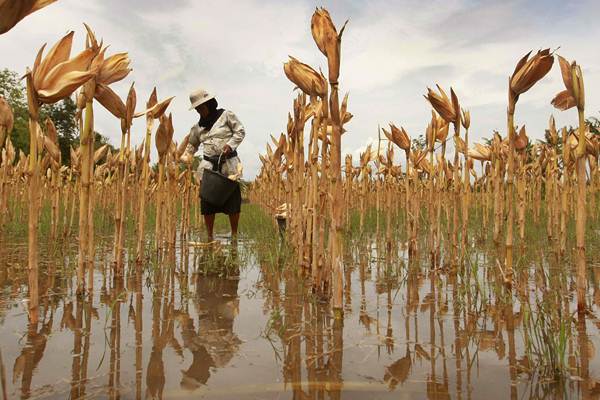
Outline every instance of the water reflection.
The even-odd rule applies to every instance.
[[[183,346],[191,352],[193,357],[191,363],[187,369],[182,371],[181,388],[188,390],[194,390],[206,384],[211,376],[210,371],[212,367],[219,368],[226,367],[238,350],[241,342],[233,330],[235,318],[239,310],[239,299],[237,293],[238,289],[239,269],[229,270],[230,275],[226,277],[196,274],[195,279],[196,290],[194,294],[193,304],[197,318],[197,327],[187,311],[179,313],[178,318],[182,326]]]
[[[384,381],[387,383],[390,390],[394,390],[398,384],[403,384],[407,379],[410,373],[412,363],[411,356],[408,345],[407,344],[405,356],[399,359],[388,366],[385,367]]]
[[[22,398],[28,398],[31,394],[31,388],[34,371],[43,357],[47,342],[47,338],[52,330],[53,319],[51,314],[47,321],[45,320],[39,323],[32,323],[28,324],[27,334],[25,338],[26,342],[21,351],[19,356],[14,360],[12,382],[16,385],[20,380],[20,390]]]
[[[153,264],[126,264],[122,274],[116,274],[110,263],[100,257],[95,275],[95,292],[85,297],[76,296],[73,284],[73,258],[58,256],[41,265],[39,320],[28,319],[26,301],[27,270],[18,267],[20,248],[5,247],[6,257],[0,254],[0,370],[5,398],[152,398],[291,398],[295,399],[388,398],[470,399],[484,397],[503,399],[580,397],[590,399],[600,396],[597,353],[600,320],[597,316],[598,283],[590,283],[589,296],[595,300],[588,313],[576,314],[571,274],[554,254],[535,252],[522,261],[512,293],[507,290],[494,260],[504,257],[495,248],[482,246],[476,253],[464,255],[466,264],[458,269],[405,260],[405,250],[378,249],[376,240],[367,240],[345,249],[344,318],[337,318],[327,303],[311,294],[311,285],[297,270],[287,267],[281,254],[259,253],[251,244],[223,245],[214,252],[201,248],[165,253]],[[564,373],[562,381],[550,377],[554,370]]]

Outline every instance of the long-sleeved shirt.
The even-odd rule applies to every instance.
[[[243,126],[235,114],[229,110],[225,110],[215,122],[210,130],[208,130],[196,124],[190,129],[189,142],[186,151],[194,155],[198,150],[199,146],[202,145],[204,155],[210,157],[218,157],[222,152],[224,146],[229,145],[232,150],[236,150],[245,137],[245,131]],[[238,173],[238,167],[240,160],[237,156],[226,160],[222,168],[221,172],[226,175],[233,175]],[[198,169],[198,179],[201,180],[203,169],[213,169],[212,163],[206,160],[202,160]]]

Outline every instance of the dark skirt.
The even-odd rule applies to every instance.
[[[239,182],[236,188],[229,198],[222,207],[217,206],[213,204],[207,202],[201,198],[201,215],[208,215],[220,213],[223,213],[228,215],[240,213],[241,209],[241,192]]]

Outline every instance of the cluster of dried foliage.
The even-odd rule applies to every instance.
[[[98,41],[92,29],[86,25],[86,47],[76,55],[71,55],[74,32],[69,32],[45,53],[46,44],[39,51],[32,66],[25,74],[29,115],[30,154],[17,153],[10,140],[13,121],[12,111],[5,99],[0,98],[0,150],[2,155],[0,169],[0,221],[17,220],[26,216],[19,204],[27,204],[28,232],[29,300],[30,318],[35,322],[38,317],[38,238],[42,204],[51,204],[50,234],[53,238],[70,236],[76,214],[78,218],[79,253],[77,275],[77,289],[80,294],[93,291],[94,235],[94,215],[98,212],[114,214],[114,260],[116,272],[122,270],[124,259],[125,220],[128,215],[135,219],[137,238],[135,257],[139,263],[144,260],[147,241],[145,229],[149,205],[156,206],[156,238],[154,242],[157,250],[175,246],[177,233],[187,239],[192,214],[196,209],[196,220],[199,215],[192,199],[197,198],[199,188],[193,178],[191,165],[181,168],[178,161],[187,144],[187,136],[179,146],[173,142],[173,121],[166,111],[173,97],[158,101],[156,89],[151,93],[144,111],[136,112],[136,93],[133,84],[124,100],[109,87],[127,77],[131,71],[128,53],[106,54],[108,45]],[[40,106],[53,103],[75,94],[81,146],[71,149],[71,166],[62,165],[55,125],[50,118],[40,122]],[[119,121],[122,135],[118,153],[112,153],[107,145],[94,149],[94,102],[99,103]],[[51,2],[3,1],[0,5],[0,33],[6,32],[25,16]],[[144,116],[146,120],[146,132],[143,144],[135,149],[131,145],[131,128],[133,119]],[[149,166],[153,131],[159,159],[156,171]],[[179,201],[183,210],[179,219],[177,211]],[[156,120],[159,128],[153,128]]]
[[[596,197],[598,190],[598,160],[600,141],[590,130],[584,119],[584,85],[580,66],[555,54],[548,49],[527,54],[519,60],[509,80],[506,137],[495,132],[490,144],[469,146],[470,113],[461,107],[457,94],[451,87],[449,96],[438,84],[436,90],[428,89],[425,97],[432,108],[432,117],[426,129],[425,147],[413,146],[406,130],[393,124],[383,132],[387,138],[387,147],[367,148],[356,167],[350,155],[346,155],[344,169],[341,164],[340,143],[345,124],[353,117],[347,110],[347,95],[339,107],[337,93],[340,64],[340,38],[326,10],[317,9],[313,16],[311,27],[317,46],[328,58],[330,93],[325,76],[293,58],[284,67],[286,75],[303,92],[293,102],[293,115],[288,116],[287,132],[274,140],[260,160],[263,164],[250,197],[278,217],[287,219],[287,234],[297,254],[297,261],[312,278],[314,289],[332,297],[334,307],[341,307],[343,281],[339,238],[352,210],[359,210],[361,231],[369,208],[373,207],[386,213],[386,245],[389,250],[395,245],[391,219],[400,214],[404,215],[408,252],[411,257],[417,254],[419,226],[428,226],[428,249],[434,266],[438,266],[444,253],[448,265],[461,266],[469,241],[469,211],[477,207],[483,209],[483,226],[493,230],[493,241],[504,246],[506,257],[500,266],[509,287],[513,281],[514,223],[516,219],[519,237],[524,242],[526,210],[532,211],[535,224],[539,222],[541,207],[546,206],[548,236],[558,240],[563,255],[566,251],[568,220],[574,215],[576,223],[576,253],[579,309],[584,310],[586,278],[585,249],[586,209],[596,210]],[[524,125],[518,130],[513,119],[518,98],[529,90],[551,70],[558,57],[565,88],[551,100],[558,110],[578,109],[579,125],[576,130],[564,128],[557,130],[554,119],[550,118],[550,141],[531,146]],[[454,155],[452,162],[445,157],[450,125],[453,129]],[[395,145],[405,152],[405,164],[395,164]],[[311,123],[308,149],[304,149],[304,129],[309,119]],[[479,174],[474,167],[475,160],[482,162]],[[448,239],[442,243],[443,229],[447,229]]]

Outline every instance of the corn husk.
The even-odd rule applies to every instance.
[[[549,138],[550,144],[554,146],[557,145],[558,141],[558,133],[556,129],[555,118],[551,115],[549,121]]]
[[[0,151],[4,146],[5,140],[9,136],[13,129],[14,121],[14,117],[12,109],[6,100],[0,95]]]
[[[51,157],[47,154],[45,154],[41,160],[40,165],[40,171],[43,173],[45,170],[47,175],[48,174],[52,172],[48,170],[51,163]]]
[[[446,139],[448,135],[449,131],[449,123],[446,123],[443,119],[440,124],[440,122],[438,122],[438,129],[435,136],[436,141],[440,142],[444,142]]]
[[[0,95],[0,126],[10,132],[12,131],[14,122],[14,117],[13,112],[11,107],[5,99]]]
[[[2,155],[0,159],[5,165],[10,165],[14,164],[15,156],[16,158],[16,153],[11,141],[9,140],[8,140],[5,147],[2,151]]]
[[[383,128],[384,135],[392,142],[398,146],[405,151],[410,149],[411,142],[409,136],[403,127],[397,128],[394,124],[390,124],[390,133]]]
[[[163,114],[160,118],[160,123],[158,128],[156,132],[156,137],[155,139],[157,151],[161,159],[165,156],[168,150],[171,143],[174,129],[172,123],[172,113],[168,117]]]
[[[148,110],[155,106],[158,102],[157,90],[156,87],[154,87],[146,103],[146,109]]]
[[[558,93],[551,102],[554,107],[560,110],[564,111],[576,106],[582,110],[584,107],[585,99],[582,73],[579,65],[574,60],[571,64],[564,58],[562,56],[558,56],[563,82],[566,89]]]
[[[470,127],[470,112],[467,110],[462,110],[462,115],[461,122],[463,126],[465,129],[469,129]]]
[[[75,168],[79,168],[80,162],[80,152],[78,147],[76,150],[72,147],[70,147],[70,158],[71,166]]]
[[[58,138],[56,128],[53,122],[50,118],[46,118],[45,124],[46,126],[46,134],[43,138],[43,146],[52,159],[56,164],[60,163],[60,151],[58,147]]]
[[[453,121],[452,121],[455,127],[459,127],[461,123],[461,110],[458,98],[452,87],[450,89],[451,95],[451,99],[454,112],[455,113],[455,117]]]
[[[585,152],[587,155],[597,157],[599,153],[600,149],[600,145],[598,143],[594,138],[595,136],[591,132],[587,131],[585,133]],[[567,147],[572,150],[577,149],[579,142],[579,137],[574,133],[569,133],[567,140]]]
[[[125,78],[132,70],[130,67],[130,60],[127,53],[117,53],[103,60],[99,68],[96,76],[96,80],[98,84],[110,85],[111,84],[119,81]]]
[[[164,113],[168,107],[174,96],[168,98],[160,102],[157,102],[155,97],[156,93],[156,89],[154,89],[153,94],[147,104],[149,107],[147,110],[134,114],[134,118],[136,118],[145,115],[150,118],[159,119]]]
[[[576,102],[573,96],[566,90],[560,92],[552,99],[551,104],[556,108],[562,111],[564,111],[576,106]]]
[[[467,149],[466,144],[463,139],[458,136],[455,135],[454,138],[454,143],[456,151],[457,151],[460,153],[465,154],[467,153]]]
[[[537,52],[533,57],[529,58],[530,52],[525,55],[518,63],[510,79],[509,85],[512,96],[514,96],[515,102],[519,95],[527,91],[536,83],[544,77],[550,70],[554,61],[553,55],[548,48]]]
[[[311,19],[311,32],[319,50],[327,57],[328,65],[329,79],[330,83],[337,83],[339,75],[341,52],[341,38],[346,25],[348,21],[343,25],[338,35],[338,33],[328,11],[323,8],[316,8]]]
[[[329,42],[337,39],[337,32],[329,13],[325,8],[316,8],[311,19],[311,32],[317,46],[323,55],[327,56],[327,50]]]
[[[109,150],[109,144],[105,144],[100,147],[94,152],[94,164],[96,164],[104,158],[107,154]]]
[[[176,152],[177,159],[178,159],[185,153],[187,146],[189,142],[189,134],[188,134],[183,138],[182,142],[178,145]]]
[[[281,134],[279,138],[279,140],[275,141],[273,137],[276,146],[275,151],[273,155],[273,159],[276,160],[280,160],[281,157],[284,151],[287,146],[287,142],[286,137],[285,135]]]
[[[482,145],[478,143],[475,143],[474,148],[468,150],[468,155],[470,159],[475,159],[481,161],[490,161],[492,154],[492,150],[490,146]]]
[[[126,107],[120,97],[108,86],[104,84],[98,83],[95,90],[94,97],[97,101],[113,115],[117,118],[122,119],[126,119],[127,116]]]
[[[133,118],[134,118],[136,105],[137,101],[137,97],[136,93],[133,82],[129,90],[125,106],[126,110],[126,120],[127,126],[131,126]]]
[[[458,104],[457,98],[452,89],[451,90],[452,100],[448,97],[444,90],[438,85],[435,86],[439,89],[439,94],[432,90],[433,89],[428,88],[428,93],[424,96],[430,103],[437,113],[443,118],[446,123],[456,122],[460,117],[460,109],[456,110],[455,111],[454,100],[456,97],[456,104]]]
[[[52,139],[47,136],[43,136],[43,146],[46,151],[53,161],[58,162],[56,163],[60,162],[60,151],[56,143],[53,142]]]
[[[290,55],[290,60],[284,64],[284,72],[287,77],[291,81],[301,90],[308,95],[312,96],[325,97],[327,93],[327,83],[324,76],[322,74],[318,73],[310,66],[299,61]]]
[[[302,122],[305,124],[312,117],[316,117],[321,115],[322,111],[322,104],[321,100],[317,100],[311,103],[310,103],[305,106],[302,115],[303,117]]]
[[[46,75],[51,68],[50,63],[57,64],[65,61],[69,58],[72,46],[72,42],[74,31],[71,31],[59,40],[51,49],[44,59],[43,57],[43,53],[48,43],[44,43],[38,51],[34,63],[32,70],[34,75],[38,76],[38,81],[34,82],[34,84],[41,84],[41,77]]]
[[[33,85],[36,91],[38,100],[43,103],[53,103],[72,94],[75,90],[86,82],[94,75],[94,71],[90,69],[91,62],[97,54],[93,49],[86,49],[73,58],[69,59],[71,50],[74,32],[71,32],[66,35],[53,46],[46,56],[42,58],[43,52],[45,45],[39,51],[34,64],[33,70],[26,73],[31,74],[33,78]]]
[[[58,137],[56,128],[52,120],[48,117],[47,117],[45,121],[46,129],[46,136],[48,136],[52,142],[57,143],[58,143]]]
[[[515,149],[518,151],[524,150],[527,146],[529,142],[529,140],[526,134],[526,130],[524,125],[519,131],[518,135],[515,138]]]
[[[0,34],[6,33],[16,25],[21,20],[32,13],[41,9],[55,2],[57,0],[0,0]]]

